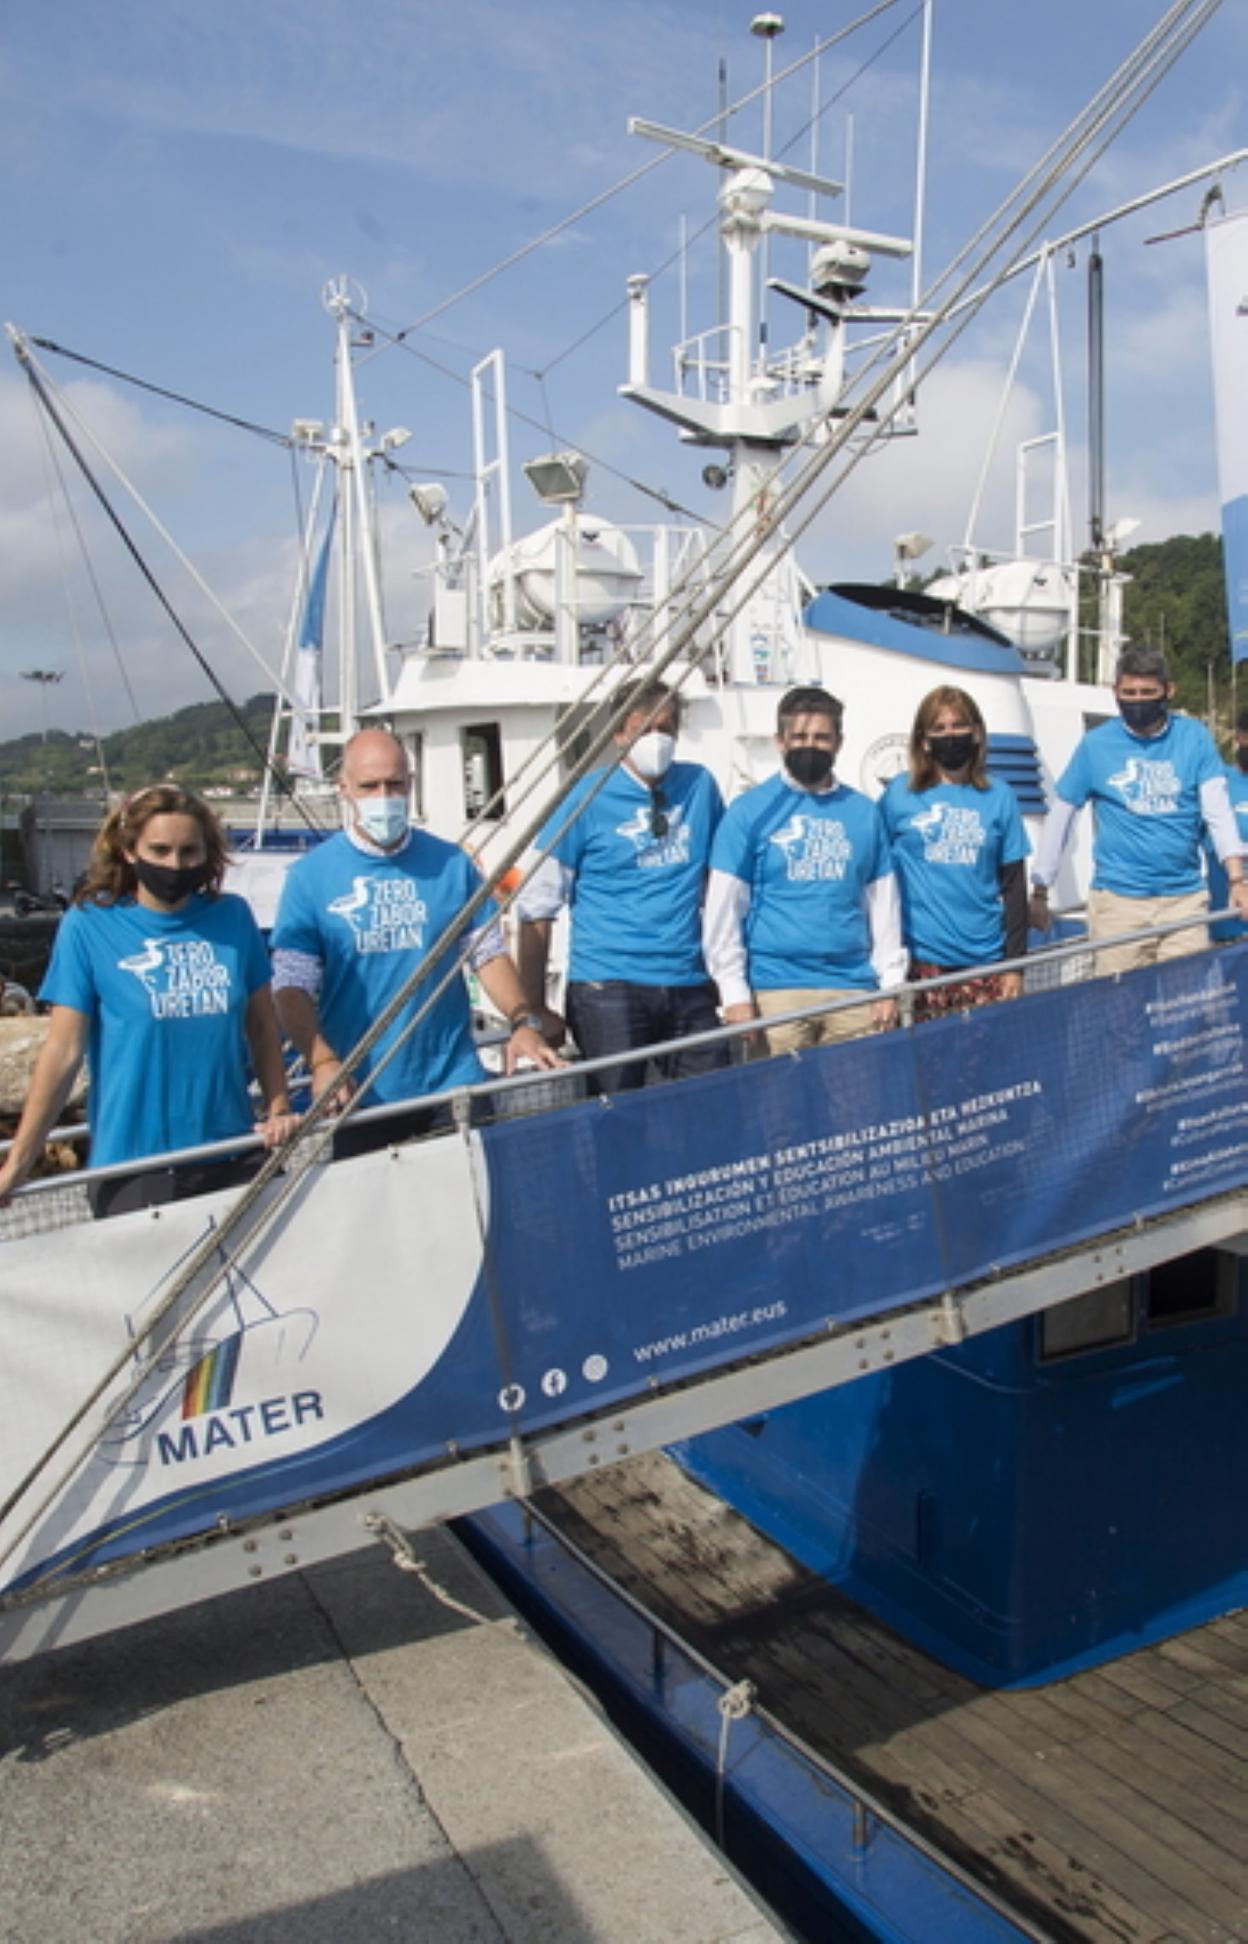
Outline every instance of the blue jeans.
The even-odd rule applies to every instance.
[[[567,990],[567,1016],[570,1029],[585,1059],[593,1059],[715,1029],[719,1026],[715,990],[710,982],[689,986],[650,986],[623,980],[569,982]],[[707,1072],[729,1065],[730,1054],[726,1042],[676,1051],[652,1061],[635,1060],[622,1067],[603,1068],[590,1078],[591,1090],[607,1094],[638,1089],[645,1084],[648,1068],[655,1067],[661,1079],[675,1079]]]

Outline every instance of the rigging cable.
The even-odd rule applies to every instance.
[[[353,310],[348,313],[355,322],[370,330],[389,347],[397,348],[467,390],[470,380],[408,341],[402,333],[392,331],[371,316]],[[674,515],[697,522],[701,517],[665,491],[647,485],[579,443],[574,448],[585,455],[599,471],[619,480],[644,497],[653,500]],[[519,409],[508,401],[507,416],[549,437],[553,428]],[[402,471],[402,467],[394,465],[393,470]],[[553,437],[560,439],[556,429]],[[574,442],[562,441],[572,447]]]
[[[269,768],[267,755],[243,713],[230,696],[167,597],[121,518],[109,500],[49,394],[46,386],[25,344],[17,341],[15,351],[39,400],[137,568],[177,633],[189,650],[255,755],[263,771]],[[274,770],[275,779],[309,828],[316,828],[285,774]]]
[[[70,419],[103,460],[111,472],[168,547],[229,630],[258,667],[266,680],[284,699],[289,701],[278,676],[190,559],[138,489],[82,418],[60,394],[60,416]],[[50,400],[52,391],[51,383],[29,351],[29,341],[11,325],[7,328],[16,353],[28,373],[39,373],[41,395]],[[102,495],[102,490],[97,485],[95,490]]]
[[[120,370],[108,364],[72,350],[43,337],[33,336],[28,341],[39,348],[115,378],[131,386],[185,406],[201,414],[251,433],[269,442],[288,447],[292,446],[291,437],[241,417],[207,405],[192,398]]]
[[[125,666],[90,553],[56,451],[49,434],[47,419],[32,396],[32,405],[40,430],[47,462],[55,475],[62,499],[96,603],[117,667],[118,674],[137,724],[141,721],[141,714]],[[84,684],[93,718],[93,727],[105,776],[105,788],[109,788],[106,762],[95,716],[93,693],[83,653],[71,585],[62,558],[62,571],[65,576],[67,600]],[[60,530],[58,525],[58,551],[61,546]]]
[[[828,114],[913,24],[922,11],[921,3],[866,57],[838,90],[797,128],[791,137],[776,150],[775,159],[782,159]],[[541,381],[628,308],[628,296],[620,300],[532,376]],[[692,236],[686,239],[647,275],[653,283],[666,274],[688,250],[690,244],[697,244],[720,220],[716,211],[694,229]],[[814,58],[832,44],[826,41],[806,59]],[[772,81],[773,91],[785,77],[783,73]],[[670,159],[676,151],[668,148],[660,159]]]
[[[400,342],[454,306],[600,208],[670,158],[674,150],[664,149],[516,250],[430,309],[398,334]],[[773,89],[843,40],[898,4],[900,0],[880,0],[862,15],[803,54],[771,80]],[[736,115],[768,91],[766,81],[726,109],[719,111],[694,132],[705,137],[719,129],[727,118]]]

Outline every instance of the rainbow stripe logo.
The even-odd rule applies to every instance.
[[[243,1331],[239,1331],[218,1343],[190,1369],[183,1383],[181,1415],[183,1421],[227,1408],[231,1401],[240,1358]]]

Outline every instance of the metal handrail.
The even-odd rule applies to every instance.
[[[917,994],[1004,973],[1025,972],[1039,963],[1056,966],[1124,945],[1200,927],[1237,915],[1230,907],[1101,939],[1082,937],[988,965],[957,969],[928,979],[904,982],[885,993],[875,989],[739,1023],[589,1059],[577,1059],[562,1070],[545,1069],[492,1078],[472,1085],[357,1109],[350,1115],[351,1126],[372,1125],[416,1111],[449,1106],[483,1100],[522,1098],[526,1091],[557,1086],[564,1075],[581,1079],[599,1072],[662,1057],[676,1051],[750,1039],[770,1027],[861,1008],[883,998],[896,999],[903,1008]],[[15,1191],[13,1199],[64,1188],[68,1182],[96,1181],[134,1174],[138,1168],[176,1166],[236,1156],[263,1147],[261,1136],[241,1134],[221,1140],[37,1180]],[[80,1123],[51,1130],[47,1141],[84,1139],[89,1130]],[[335,1120],[321,1120],[306,1138],[332,1132]],[[1053,914],[1060,919],[1080,914],[1081,906]],[[12,1144],[0,1141],[0,1157]],[[609,1106],[612,1096],[599,1095],[603,1104]]]

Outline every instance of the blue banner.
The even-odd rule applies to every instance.
[[[542,1121],[504,1123],[483,1131],[491,1182],[489,1270],[505,1311],[516,1419],[527,1429],[821,1330],[921,1299],[1248,1181],[1248,1088],[1244,1067],[1245,951],[1239,948],[935,1021],[918,1029],[818,1050],[578,1108]]]

